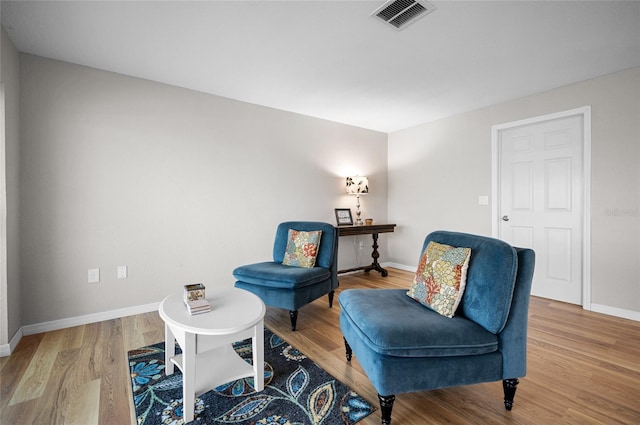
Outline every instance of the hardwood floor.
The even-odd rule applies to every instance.
[[[531,301],[528,343],[528,373],[518,386],[513,411],[504,410],[501,382],[496,382],[417,393],[397,395],[392,422],[399,425],[459,424],[640,424],[640,323],[585,311],[580,307],[533,297]],[[1,425],[26,424],[115,424],[135,424],[127,360],[127,350],[162,341],[164,337],[163,322],[155,312],[23,337],[12,356],[0,358],[0,421]],[[296,332],[290,332],[288,312],[267,308],[266,325],[333,375],[377,406],[377,396],[355,357],[350,364],[345,360],[344,347],[338,325],[339,307],[337,301],[330,310],[325,297],[301,309]],[[340,276],[340,291],[349,288],[408,288],[412,273],[391,269],[386,279],[375,273]],[[365,425],[380,424],[379,410],[361,422]]]

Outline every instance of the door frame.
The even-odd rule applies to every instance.
[[[492,169],[492,184],[491,191],[492,203],[491,220],[493,237],[499,238],[499,224],[501,207],[500,202],[500,186],[502,177],[500,173],[500,164],[501,158],[500,153],[501,133],[505,130],[528,125],[536,124],[547,121],[574,116],[581,116],[583,123],[583,191],[582,244],[582,308],[591,311],[591,195],[591,105],[583,107],[506,123],[493,125],[491,129]]]

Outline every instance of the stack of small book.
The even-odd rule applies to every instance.
[[[184,301],[190,314],[193,315],[204,313],[211,311],[211,307],[205,296],[205,286],[201,283],[184,285]]]
[[[209,303],[206,299],[200,299],[196,300],[190,301],[185,301],[188,310],[191,315],[202,314],[211,311],[211,307]]]

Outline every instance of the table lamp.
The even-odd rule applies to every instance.
[[[348,194],[356,196],[356,208],[357,206],[355,225],[364,225],[361,219],[360,202],[360,194],[368,194],[368,178],[364,176],[359,176],[355,176],[346,178],[346,190]]]

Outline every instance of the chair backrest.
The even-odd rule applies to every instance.
[[[322,232],[320,243],[316,260],[316,266],[332,270],[332,275],[337,275],[337,255],[338,237],[337,232],[334,226],[328,223],[322,222],[291,221],[281,223],[277,228],[273,251],[273,258],[275,262],[282,262],[283,260],[287,244],[288,230],[292,229],[300,231],[310,231],[321,230]]]
[[[456,232],[436,231],[426,237],[423,246],[423,252],[430,241],[457,247],[471,248],[471,255],[467,274],[466,285],[461,303],[456,313],[472,320],[494,334],[500,333],[505,326],[511,306],[518,266],[518,258],[515,248],[503,241],[493,238]]]
[[[535,263],[535,254],[533,250],[524,248],[516,248],[518,256],[518,269],[511,308],[506,326],[498,336],[500,349],[503,355],[503,379],[508,379],[516,377],[524,377],[526,373],[526,359],[528,314],[529,302]]]

